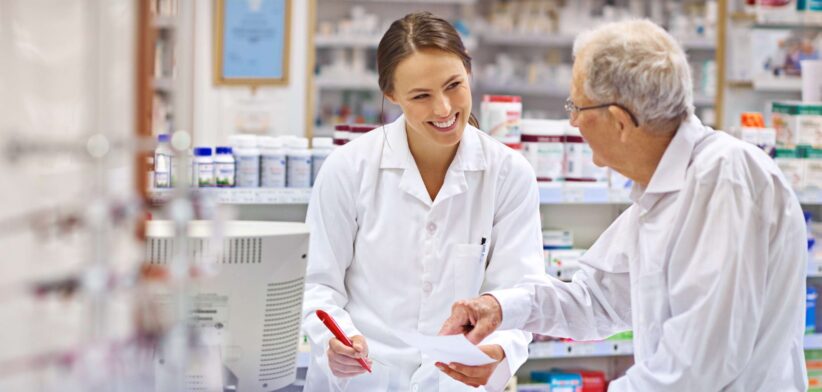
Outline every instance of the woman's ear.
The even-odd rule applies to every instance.
[[[398,105],[398,103],[395,98],[393,93],[384,93],[384,97],[390,102],[393,104]]]

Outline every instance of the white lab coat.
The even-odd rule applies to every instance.
[[[634,201],[581,258],[581,269],[569,284],[544,278],[514,289],[493,293],[503,306],[503,328],[516,328],[582,340],[599,339],[633,327],[635,365],[610,385],[610,391],[795,391],[808,389],[803,356],[804,312],[805,308],[806,232],[801,208],[787,181],[772,160],[758,148],[706,127],[693,115],[678,130],[645,190],[635,185],[630,198]]]
[[[523,276],[543,272],[538,189],[533,171],[522,156],[473,127],[467,126],[455,156],[435,201],[431,201],[408,146],[404,116],[397,121],[369,132],[330,154],[314,186],[307,213],[310,238],[303,325],[312,343],[312,357],[306,381],[306,391],[348,390],[353,391],[477,391],[452,379],[434,367],[434,361],[402,343],[392,332],[401,328],[436,336],[456,300],[474,297],[484,291],[514,286]],[[312,312],[321,308],[334,317],[347,335],[362,335],[366,338],[374,364],[373,374],[363,374],[347,380],[339,380],[330,373],[325,352],[331,335]],[[490,336],[482,344],[499,344],[506,352],[506,360],[498,365],[487,390],[501,390],[509,378],[526,359],[531,335],[521,331],[501,331]]]

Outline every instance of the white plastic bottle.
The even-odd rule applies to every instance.
[[[260,186],[266,188],[286,188],[286,155],[282,139],[269,136],[263,136],[258,138],[258,142],[261,154],[261,182]]]
[[[257,145],[257,137],[253,135],[233,135],[228,138],[232,148],[235,161],[235,187],[259,187],[260,177],[260,151]]]
[[[572,127],[568,127],[566,132],[565,141],[565,162],[563,171],[565,181],[572,182],[583,182],[594,181],[594,179],[585,177],[585,155],[584,151],[585,145],[585,141],[581,135],[580,131],[576,128]]]
[[[202,188],[214,186],[214,173],[212,151],[211,147],[198,147],[194,149],[193,174],[193,187],[198,187]]]
[[[167,188],[171,187],[171,177],[173,153],[170,144],[170,136],[167,134],[160,134],[158,137],[158,144],[154,152],[153,167],[154,165],[154,188]]]
[[[216,147],[216,154],[214,160],[214,164],[215,182],[217,187],[235,187],[235,161],[233,156],[231,147]]]
[[[522,129],[522,152],[532,165],[539,182],[549,182],[562,180],[563,172],[565,148],[564,143],[567,120],[527,119],[523,119],[521,123]]]
[[[321,167],[328,156],[331,152],[334,146],[332,138],[324,137],[314,137],[312,140],[312,149],[311,153],[312,161],[312,170],[311,185],[313,186]]]
[[[308,147],[308,140],[305,138],[294,138],[289,140],[288,148],[286,153],[287,159],[287,169],[286,186],[289,188],[309,188],[311,185],[311,175],[312,171],[311,158],[311,153]]]

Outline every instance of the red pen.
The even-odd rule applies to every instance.
[[[316,310],[316,314],[318,317],[333,334],[333,335],[345,345],[349,347],[353,348],[353,344],[349,338],[343,333],[336,322],[332,317],[332,316],[322,310]],[[363,358],[357,358],[357,360],[361,365],[364,369],[371,373],[371,368]]]

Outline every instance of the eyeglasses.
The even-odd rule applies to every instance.
[[[611,106],[615,106],[625,111],[630,117],[635,126],[640,126],[638,121],[632,112],[622,105],[614,102],[597,105],[582,107],[577,106],[570,97],[566,99],[564,107],[565,111],[568,113],[569,117],[573,117],[577,115],[580,111],[605,108]]]

